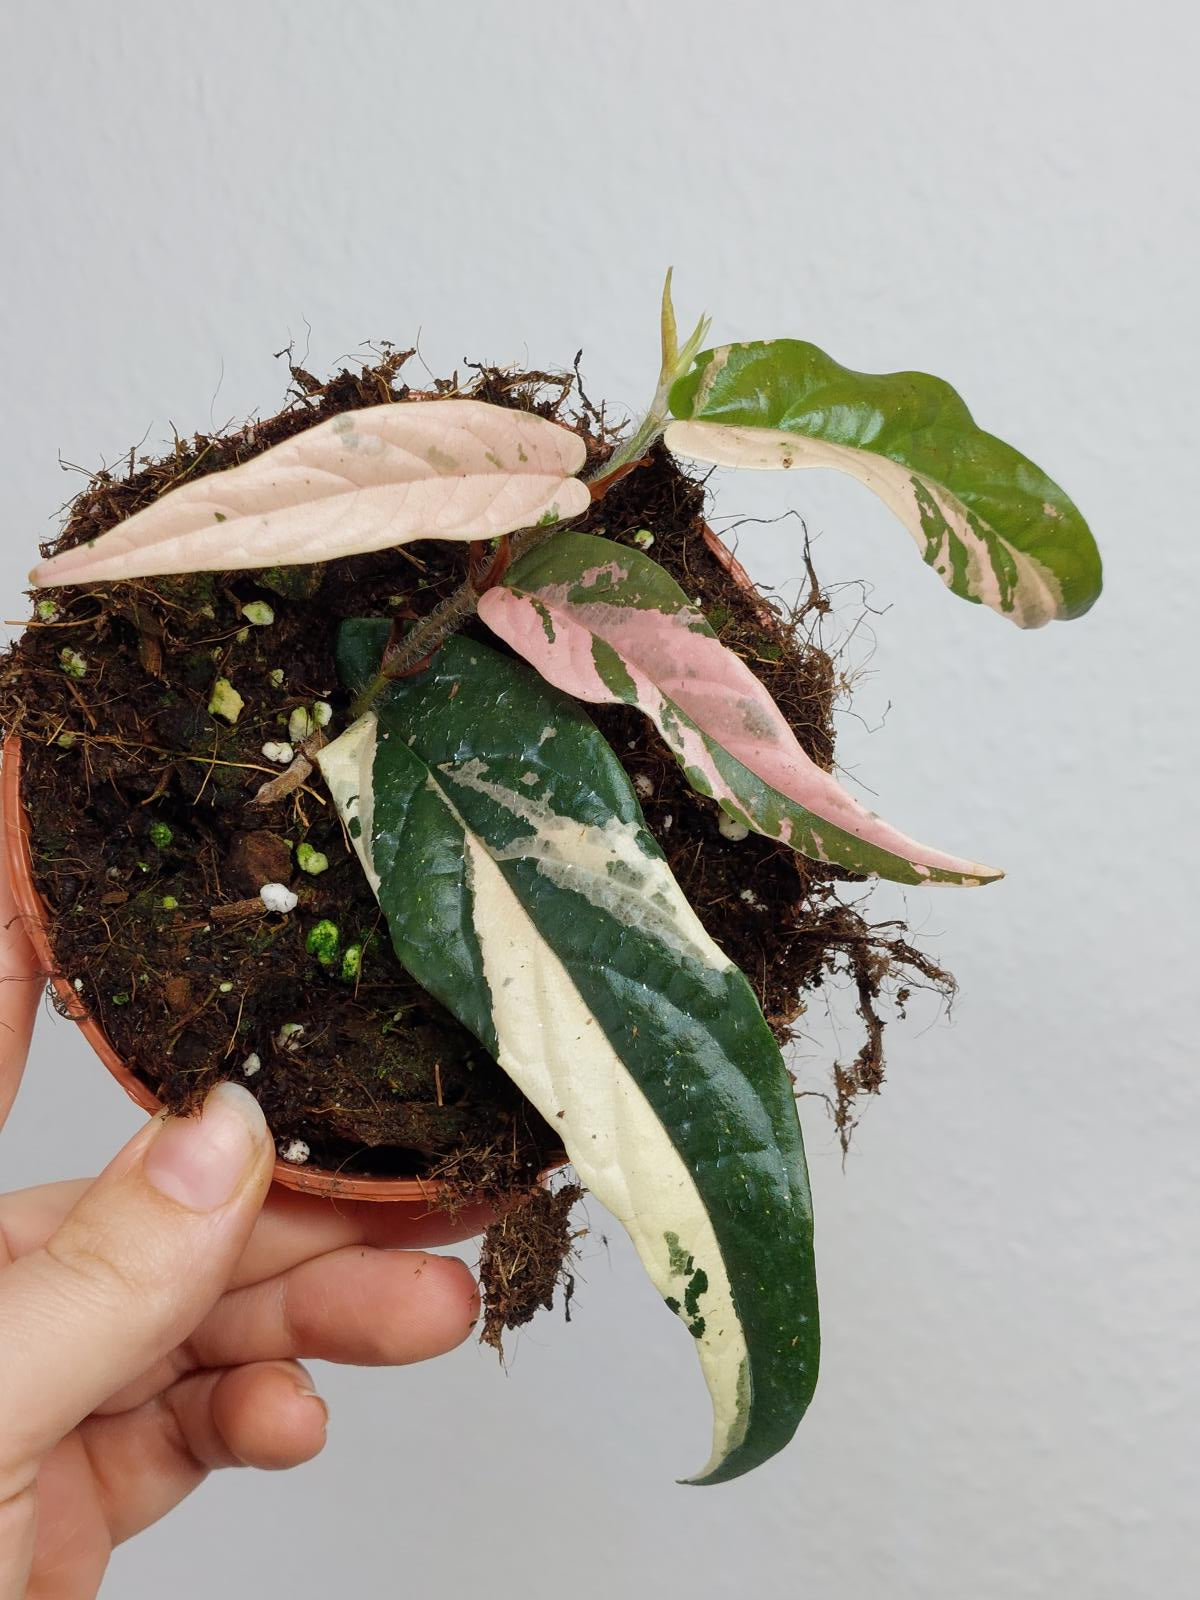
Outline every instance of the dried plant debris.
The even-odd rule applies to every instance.
[[[584,1193],[578,1184],[567,1184],[555,1189],[538,1188],[485,1231],[479,1271],[485,1309],[480,1339],[501,1353],[503,1333],[527,1325],[540,1309],[550,1310],[560,1288],[568,1321],[575,1282],[569,1267],[576,1243],[585,1230],[572,1228],[571,1212]]]

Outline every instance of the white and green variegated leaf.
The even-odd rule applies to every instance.
[[[669,574],[642,552],[591,535],[563,532],[515,563],[503,583],[480,597],[479,613],[492,629],[558,688],[590,703],[623,703],[638,707],[653,721],[695,790],[716,800],[733,819],[814,859],[905,883],[981,884],[1001,876],[997,870],[920,844],[869,812],[807,755],[778,706],[744,661],[726,647]]]
[[[385,913],[397,955],[412,974],[474,1032],[562,1138],[582,1182],[624,1223],[654,1284],[692,1334],[714,1403],[712,1457],[697,1482],[737,1477],[780,1449],[793,1434],[817,1380],[818,1338],[810,1198],[798,1117],[789,1075],[746,981],[707,935],[647,830],[627,775],[584,712],[521,663],[457,636],[443,645],[429,670],[395,684],[377,706],[319,754],[318,761]],[[344,624],[339,650],[343,676],[354,689],[375,675],[390,631],[386,621]]]
[[[692,371],[674,383],[669,400],[675,420],[666,428],[665,443],[682,456],[726,466],[781,469],[825,466],[847,472],[871,488],[904,522],[926,561],[953,592],[1030,628],[1088,611],[1101,591],[1101,562],[1094,539],[1080,512],[1061,488],[1016,449],[978,427],[960,396],[946,382],[923,373],[865,374],[844,368],[811,343],[784,339],[729,345],[701,352]]]

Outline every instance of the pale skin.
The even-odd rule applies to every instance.
[[[113,1548],[167,1514],[216,1467],[282,1469],[309,1461],[325,1444],[327,1412],[301,1362],[304,1357],[367,1365],[405,1364],[446,1352],[468,1336],[480,1310],[475,1283],[464,1264],[414,1248],[448,1243],[477,1233],[488,1218],[482,1208],[418,1221],[394,1219],[386,1205],[341,1204],[268,1190],[275,1148],[255,1101],[233,1085],[209,1099],[201,1118],[151,1120],[96,1179],[59,1183],[0,1196],[0,1600],[84,1600],[96,1594]],[[16,1097],[44,984],[0,866],[0,1127]]]

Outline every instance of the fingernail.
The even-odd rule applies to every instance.
[[[173,1118],[166,1121],[143,1161],[143,1171],[147,1181],[163,1195],[199,1213],[215,1210],[232,1199],[268,1133],[262,1113],[255,1098],[241,1086],[228,1082],[217,1085],[208,1095],[200,1118]]]
[[[321,1411],[323,1420],[323,1426],[327,1429],[329,1418],[329,1409],[325,1400],[315,1389],[310,1375],[306,1372],[296,1376],[294,1383],[296,1391],[303,1399],[314,1401]]]
[[[329,1407],[323,1398],[313,1390],[297,1384],[297,1391],[304,1398],[315,1403],[321,1410],[323,1421],[323,1425],[327,1430],[329,1419]]]

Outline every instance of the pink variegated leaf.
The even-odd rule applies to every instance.
[[[484,594],[478,611],[487,624],[555,686],[586,702],[636,705],[653,720],[696,790],[715,799],[727,814],[755,831],[785,843],[807,857],[901,882],[979,884],[1002,875],[995,869],[919,844],[865,809],[805,753],[771,696],[742,660],[724,646],[672,578],[644,554],[593,536],[565,532],[531,552],[512,569],[503,585]]]
[[[41,562],[30,576],[38,586],[114,581],[153,575],[310,563],[397,546],[421,538],[474,541],[581,514],[589,505],[589,489],[575,477],[585,462],[585,446],[577,434],[541,417],[472,400],[400,402],[346,412],[321,422],[234,468],[185,483],[97,539]]]

